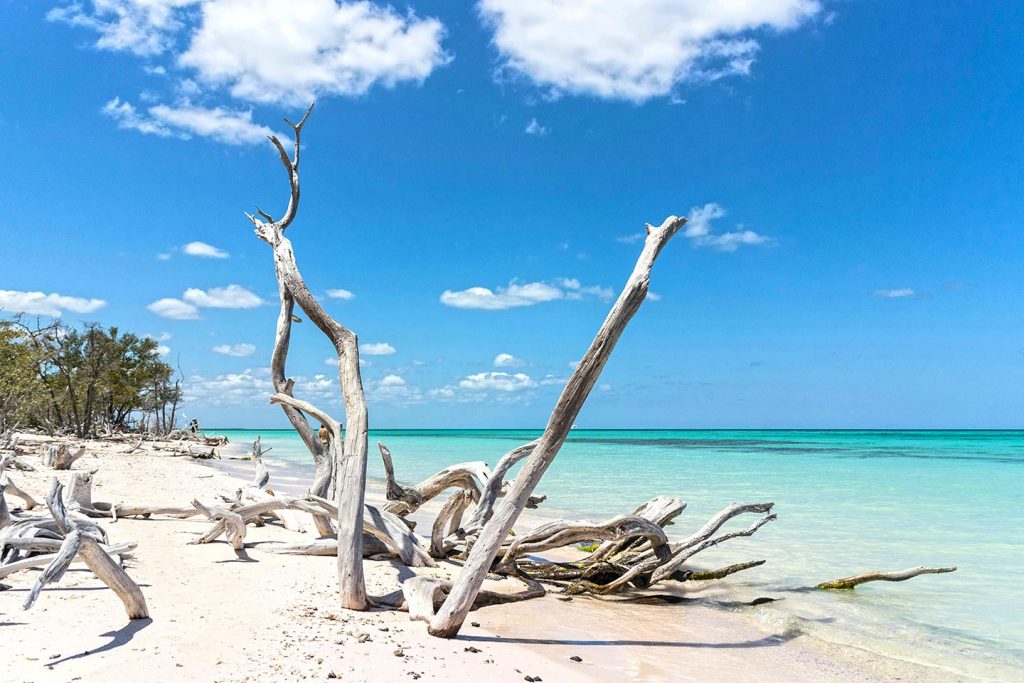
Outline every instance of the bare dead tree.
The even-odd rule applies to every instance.
[[[609,358],[623,331],[646,297],[652,267],[664,246],[686,224],[686,219],[670,216],[658,228],[648,225],[645,243],[634,270],[591,345],[573,373],[554,408],[546,428],[502,503],[485,525],[471,551],[464,567],[441,608],[430,622],[429,633],[441,637],[454,637],[461,627],[504,540],[526,505],[530,496],[561,447],[578,414]]]
[[[256,235],[272,247],[281,300],[281,306],[272,372],[275,379],[275,402],[293,410],[284,410],[309,448],[313,429],[295,411],[313,414],[330,427],[338,505],[337,531],[338,539],[338,568],[341,606],[349,609],[362,610],[368,607],[362,563],[362,532],[368,444],[367,437],[367,409],[360,371],[357,335],[333,319],[310,292],[298,269],[292,245],[284,233],[296,217],[300,196],[299,170],[301,132],[313,109],[312,103],[297,125],[286,120],[295,135],[291,158],[277,136],[269,136],[289,177],[290,197],[284,215],[277,220],[257,208],[258,217],[246,214],[255,227]],[[338,355],[339,378],[347,427],[342,441],[341,425],[318,409],[311,411],[311,405],[294,399],[290,394],[291,386],[287,379],[281,385],[290,332],[292,302],[297,303],[307,316],[331,341]]]

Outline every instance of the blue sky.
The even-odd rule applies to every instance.
[[[633,236],[672,213],[692,216],[690,235],[677,237],[657,263],[649,300],[628,330],[578,422],[586,427],[1019,427],[1024,398],[1024,240],[1022,236],[1024,5],[1006,2],[596,1],[572,13],[551,0],[420,1],[390,5],[312,0],[110,0],[80,3],[6,0],[0,7],[0,127],[7,164],[0,165],[0,234],[3,246],[0,307],[112,324],[157,336],[186,376],[188,413],[210,426],[285,426],[278,408],[265,405],[277,299],[271,256],[242,213],[256,205],[279,214],[287,200],[286,178],[265,135],[315,96],[318,104],[304,134],[301,209],[290,231],[306,282],[363,341],[372,427],[541,427],[574,361],[585,350],[640,250]],[[330,344],[308,323],[298,326],[288,367],[301,395],[340,411]]]

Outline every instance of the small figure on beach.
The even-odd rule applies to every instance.
[[[192,434],[197,434],[199,431],[199,424],[197,419],[192,419],[190,422],[190,429]]]
[[[323,443],[325,447],[329,446],[331,436],[329,431],[325,425],[321,424],[318,433],[320,439]]]

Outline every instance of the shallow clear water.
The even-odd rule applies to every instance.
[[[763,612],[764,618],[792,623],[820,637],[984,677],[1007,678],[1024,675],[1024,463],[1024,431],[632,431],[574,430],[537,490],[549,497],[544,508],[570,511],[574,517],[599,519],[627,512],[657,494],[675,495],[689,504],[671,531],[685,535],[731,501],[775,501],[779,519],[748,539],[740,539],[698,556],[703,567],[748,559],[768,559],[768,563],[729,580],[741,590],[783,599]],[[507,430],[404,430],[371,432],[371,444],[381,440],[391,448],[400,482],[416,482],[450,463],[481,459],[493,465],[503,453],[540,435],[537,431]],[[960,567],[955,574],[920,577],[902,584],[873,583],[852,592],[794,591],[826,580],[874,569],[901,569],[922,564]],[[292,431],[224,431],[233,442],[251,442],[259,433],[275,458],[308,465],[310,458]],[[371,457],[370,476],[383,477],[379,458]]]

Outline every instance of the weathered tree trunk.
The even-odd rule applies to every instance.
[[[309,291],[298,269],[290,240],[283,234],[296,216],[300,196],[299,169],[301,131],[313,108],[312,104],[297,125],[291,123],[294,133],[294,151],[291,159],[280,141],[274,135],[270,138],[278,152],[289,178],[291,194],[287,208],[282,218],[275,220],[264,212],[256,210],[264,220],[248,215],[256,230],[256,235],[273,247],[275,270],[280,285],[302,309],[313,323],[330,339],[338,355],[339,378],[345,409],[345,429],[343,450],[334,449],[341,459],[336,466],[336,483],[339,514],[337,522],[339,586],[341,605],[346,608],[364,611],[368,606],[362,563],[362,531],[368,444],[367,439],[367,411],[359,364],[358,340],[356,334],[330,317]],[[333,430],[337,445],[340,430]],[[287,394],[278,392],[279,397]]]
[[[623,331],[647,295],[651,270],[660,251],[685,223],[687,219],[671,216],[659,227],[647,226],[647,235],[644,247],[631,276],[588,350],[571,376],[557,403],[545,430],[502,503],[484,527],[449,595],[431,622],[428,630],[432,635],[451,638],[457,634],[469,611],[499,548],[527,503],[530,496],[559,450]]]

